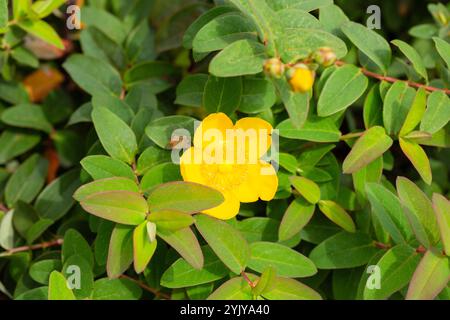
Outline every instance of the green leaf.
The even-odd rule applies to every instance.
[[[433,37],[433,40],[435,43],[436,48],[441,57],[442,57],[447,65],[448,68],[450,68],[450,44],[444,40],[441,39],[436,37]]]
[[[365,264],[370,260],[373,255],[377,253],[378,249],[374,246],[373,241],[368,235],[360,232],[354,233],[341,232],[327,239],[314,248],[310,253],[309,257],[319,269],[336,269],[357,267]]]
[[[359,68],[352,65],[346,65],[342,67],[339,67],[327,80],[318,101],[317,110],[319,116],[324,117],[329,116],[346,109],[360,98],[366,90],[368,85],[368,80]]]
[[[4,215],[0,221],[0,246],[5,249],[9,250],[13,248],[15,243],[15,235],[13,223],[13,218],[14,210],[10,210]]]
[[[383,168],[383,157],[380,157],[365,167],[359,170],[352,174],[354,188],[356,193],[356,197],[359,204],[364,205],[366,204],[367,197],[365,188],[367,183],[375,182],[379,182],[382,176]]]
[[[159,186],[152,190],[148,197],[148,201],[150,212],[156,211],[164,209],[171,210],[177,210],[182,212],[191,214],[215,207],[219,205],[223,202],[223,197],[220,192],[208,187],[199,184],[188,182],[171,182]]]
[[[32,52],[31,52],[23,47],[17,47],[11,51],[11,57],[18,62],[18,63],[22,65],[27,66],[34,68],[38,68],[39,66],[39,61]]]
[[[158,230],[157,235],[161,238],[171,246],[192,266],[196,269],[202,269],[204,264],[204,259],[203,254],[197,239],[191,229],[189,227],[177,230],[168,230],[162,229]]]
[[[384,154],[393,144],[393,140],[387,135],[384,128],[378,126],[374,126],[366,131],[355,143],[350,153],[348,154],[343,163],[343,172],[347,174],[353,173],[363,168],[376,159]]]
[[[15,157],[22,154],[36,146],[40,140],[40,136],[35,133],[27,133],[18,131],[4,130],[0,136],[0,145],[2,146],[0,149],[0,164],[3,164]]]
[[[48,289],[47,285],[42,287],[38,287],[22,293],[14,298],[16,299],[14,300],[48,300]]]
[[[67,276],[67,282],[73,286],[72,291],[77,299],[83,299],[90,298],[93,289],[94,281],[94,277],[92,269],[94,267],[86,261],[82,256],[75,254],[69,257],[66,261],[62,269],[62,273]]]
[[[250,40],[241,40],[233,43],[224,48],[222,51],[213,58],[209,66],[209,72],[216,77],[234,77],[244,75],[251,75],[259,73],[263,71],[263,67],[266,56],[265,47],[258,42]]]
[[[168,288],[184,288],[209,283],[223,278],[230,272],[226,267],[214,253],[209,246],[203,246],[202,249],[204,256],[204,261],[203,268],[199,270],[194,268],[187,262],[181,258],[174,262],[164,273],[161,278],[161,285]]]
[[[48,296],[48,300],[76,300],[76,299],[71,289],[68,288],[67,282],[65,278],[61,273],[57,271],[53,271],[50,275],[49,279]]]
[[[412,46],[405,42],[400,40],[394,40],[390,42],[392,43],[400,49],[403,54],[407,57],[412,64],[412,65],[419,75],[420,75],[424,78],[427,83],[428,81],[428,76],[427,71],[425,67],[424,62],[422,58],[418,52]]]
[[[62,247],[62,261],[65,265],[69,258],[75,255],[83,258],[91,267],[94,266],[94,259],[92,251],[89,244],[79,232],[74,229],[70,229],[66,231],[64,237],[64,241]]]
[[[298,165],[296,157],[288,153],[279,153],[278,156],[279,165],[291,173],[296,174],[298,170]]]
[[[140,155],[137,161],[136,173],[141,176],[145,174],[149,170],[153,167],[159,164],[171,161],[171,154],[167,151],[159,148],[155,146],[150,146]]]
[[[243,91],[239,107],[239,111],[244,113],[253,114],[257,113],[262,112],[271,108],[275,103],[277,98],[276,95],[275,88],[271,81],[263,78],[251,77],[246,77],[243,81]]]
[[[96,131],[103,146],[108,153],[114,158],[125,162],[129,164],[133,163],[138,148],[135,135],[128,125],[113,113],[106,108],[95,108],[92,112],[92,118]]]
[[[322,298],[319,293],[307,286],[293,279],[280,277],[276,277],[276,278],[273,282],[273,288],[269,291],[263,294],[264,298],[271,300],[321,300]]]
[[[27,159],[14,173],[9,179],[4,191],[6,203],[9,207],[13,207],[18,200],[29,203],[35,198],[43,186],[44,185],[48,167],[48,161],[36,154],[34,154]]]
[[[291,202],[288,208],[284,214],[278,230],[278,236],[280,241],[284,241],[290,239],[299,233],[308,223],[311,219],[314,214],[315,206],[308,203],[300,198],[298,198]]]
[[[290,119],[284,120],[275,128],[279,130],[279,135],[284,138],[304,140],[316,142],[337,142],[340,140],[341,134],[333,121],[329,118],[309,118],[301,129],[296,128]]]
[[[127,102],[114,95],[105,93],[101,91],[100,92],[96,92],[93,96],[91,101],[93,109],[101,107],[107,108],[127,124],[131,123],[135,115],[133,110]]]
[[[132,226],[128,226],[117,224],[114,228],[112,232],[110,241],[109,246],[106,270],[109,278],[117,278],[121,275],[128,269],[131,264],[133,260],[133,232],[134,228]],[[94,284],[94,297],[95,295],[95,290],[96,284]]]
[[[1,119],[3,122],[12,126],[41,130],[49,134],[52,130],[52,125],[48,121],[43,111],[40,106],[28,104],[22,104],[6,109],[1,115]]]
[[[81,203],[80,203],[84,210],[96,216],[118,223],[129,225],[137,225],[141,223],[145,220],[148,209],[147,203],[140,193],[127,191],[105,191],[107,192],[96,193],[82,199]]]
[[[383,118],[384,126],[388,134],[397,134],[401,129],[406,119],[410,109],[414,101],[416,94],[415,90],[413,88],[409,87],[407,83],[402,81],[400,81],[393,84],[389,89],[384,99],[383,114]]]
[[[7,26],[8,20],[8,0],[1,0],[0,3],[0,29],[4,28]]]
[[[114,40],[117,44],[121,44],[125,39],[127,35],[124,26],[120,20],[115,16],[104,10],[97,9],[92,6],[84,6],[81,11],[80,16],[83,24],[90,27],[94,27],[100,30],[112,40]]]
[[[135,283],[130,280],[126,279],[110,279],[105,278],[97,280],[94,284],[93,297],[94,300],[137,300],[141,297],[142,293],[142,289]]]
[[[433,134],[440,130],[442,128],[447,125],[450,120],[450,100],[444,92],[440,91],[434,91],[429,97],[427,103],[427,108],[422,120],[420,127],[420,130]]]
[[[234,78],[218,78],[210,76],[205,86],[205,89],[203,97],[203,105],[208,113],[222,112],[230,116],[240,105],[243,87],[242,83],[242,79],[238,77]]]
[[[318,185],[314,182],[306,178],[297,176],[293,176],[289,178],[289,179],[294,188],[306,199],[309,203],[314,204],[318,203],[321,197],[320,189]]]
[[[374,31],[369,29],[362,25],[354,22],[349,21],[343,25],[341,29],[348,38],[352,41],[354,45],[370,59],[384,72],[386,72],[390,65],[391,61],[391,55],[392,55],[390,47],[388,43],[384,38]]]
[[[37,198],[35,204],[35,208],[41,218],[55,221],[63,217],[70,209],[74,203],[72,196],[75,191],[81,184],[79,176],[79,169],[74,169],[62,175],[46,187]]]
[[[63,67],[69,74],[74,81],[85,91],[92,95],[101,92],[108,94],[119,95],[122,89],[122,81],[119,73],[108,63],[102,60],[84,55],[78,54],[73,54],[64,62]]]
[[[406,297],[407,300],[432,300],[447,286],[450,275],[449,258],[429,250],[423,257],[414,273],[407,292]]]
[[[34,2],[31,6],[32,11],[37,14],[39,18],[43,18],[48,16],[49,15],[55,10],[57,9],[64,4],[65,0],[39,0]]]
[[[422,147],[418,144],[408,139],[400,138],[399,139],[400,146],[403,152],[411,162],[419,174],[425,182],[429,185],[431,185],[432,179],[432,174],[431,169],[430,162],[425,152]]]
[[[347,48],[344,42],[339,38],[325,31],[319,29],[301,28],[296,28],[292,31],[281,35],[279,40],[281,59],[288,62],[295,61],[306,58],[322,47],[329,47],[334,51],[338,59],[343,58],[347,53]]]
[[[310,123],[306,122],[307,120],[310,107],[311,93],[306,93],[296,92],[292,91],[291,87],[285,79],[275,79],[275,84],[290,118],[290,123],[294,129],[306,129],[302,127],[309,125]]]
[[[350,215],[340,206],[336,203],[332,201],[328,200],[320,200],[318,204],[321,212],[329,219],[341,227],[345,230],[349,232],[355,232],[356,228],[354,223]]]
[[[425,112],[427,101],[427,94],[425,89],[420,88],[417,92],[412,105],[409,111],[402,127],[399,134],[400,136],[404,136],[413,131],[421,121]]]
[[[107,156],[101,155],[94,155],[92,156],[88,156],[81,160],[81,164],[84,170],[88,172],[94,180],[118,177],[124,177],[132,180],[136,179],[132,169],[128,165],[121,161]]]
[[[261,273],[268,267],[272,267],[276,270],[276,274],[282,276],[295,278],[302,277],[308,277],[317,273],[317,270],[313,262],[298,252],[280,244],[269,242],[255,242],[250,244],[251,256],[247,266],[251,269]]]
[[[372,212],[377,218],[383,227],[390,235],[394,241],[394,242],[399,244],[407,242],[413,238],[413,233],[406,216],[405,215],[399,199],[394,194],[381,184],[373,183],[368,183],[366,186],[367,195],[372,207]]]
[[[48,285],[49,281],[50,273],[55,270],[58,271],[62,269],[62,265],[60,260],[56,259],[47,259],[45,260],[41,260],[33,263],[30,268],[29,272],[32,279],[37,282],[44,285]]]
[[[193,41],[197,33],[206,25],[211,21],[217,17],[227,13],[235,11],[234,7],[228,6],[219,6],[211,9],[203,14],[194,21],[189,27],[184,34],[183,39],[183,46],[188,49],[192,49],[193,45]]]
[[[245,39],[256,40],[257,34],[255,25],[251,20],[239,13],[230,13],[215,18],[200,29],[193,40],[193,51],[201,53],[206,52],[217,51],[236,41]]]
[[[249,284],[241,277],[236,277],[231,279],[224,283],[211,294],[207,299],[210,300],[252,300],[253,296]],[[257,278],[254,275],[253,278]]]
[[[148,170],[141,180],[140,187],[142,191],[146,194],[154,188],[159,185],[170,182],[182,180],[182,177],[180,173],[180,166],[170,162],[162,163],[155,166]]]
[[[109,178],[98,180],[82,186],[75,192],[73,198],[80,202],[84,200],[87,197],[99,193],[111,191],[127,191],[135,193],[139,193],[139,188],[136,183],[132,180],[125,178],[118,177],[116,178]]]
[[[252,287],[252,292],[254,296],[259,296],[265,292],[269,291],[273,288],[275,280],[276,280],[276,272],[274,268],[270,267],[269,267],[264,270],[264,271],[261,275],[261,276],[256,285],[253,289]]]
[[[372,289],[366,286],[363,294],[365,300],[383,300],[389,298],[394,293],[400,290],[408,284],[412,277],[415,269],[420,261],[420,256],[415,249],[405,244],[400,244],[388,250],[377,263],[380,271],[380,287]]]
[[[185,134],[189,133],[193,137],[194,125],[195,119],[187,116],[175,115],[174,116],[170,116],[158,118],[154,120],[146,127],[145,131],[147,136],[161,148],[172,149],[172,147],[170,144],[172,140],[172,136],[174,135],[175,141],[179,141],[179,138],[181,133],[175,136],[174,134],[175,130],[180,129],[181,131],[186,130]],[[186,137],[182,136],[183,140]]]
[[[298,9],[309,12],[328,5],[332,4],[334,2],[331,0],[281,0],[283,1],[277,0],[266,0],[268,4],[273,10],[278,11],[285,9],[292,8]]]
[[[53,225],[54,221],[50,219],[47,219],[43,218],[45,219],[40,219],[33,224],[29,229],[26,234],[26,239],[27,243],[31,244],[32,243],[37,239],[42,236],[43,233],[52,225]]]
[[[403,205],[409,221],[418,240],[427,248],[435,244],[439,241],[439,230],[438,226],[431,202],[425,194],[412,182],[406,178],[402,177],[397,177],[397,191]]]
[[[434,24],[428,23],[424,24],[420,24],[413,27],[409,30],[409,34],[414,37],[421,39],[431,39],[438,31],[438,30],[437,26],[433,23]]]
[[[140,273],[144,271],[151,259],[156,249],[157,245],[156,239],[150,241],[147,230],[147,222],[146,220],[134,229],[133,236],[133,246],[134,264],[134,268],[136,273]]]
[[[201,107],[203,104],[203,95],[205,88],[205,86],[208,80],[208,75],[204,74],[196,74],[187,76],[181,81],[177,88],[176,93],[176,98],[175,103],[181,105],[193,107]]]
[[[277,242],[277,233],[279,225],[278,221],[270,218],[260,217],[252,217],[239,221],[236,227],[241,233],[248,242],[251,243],[257,241],[268,241]]]
[[[444,250],[447,256],[450,256],[450,202],[443,196],[435,193],[432,198],[434,211],[436,216],[440,231],[440,233]]]
[[[18,26],[25,31],[60,49],[64,49],[64,45],[61,39],[55,30],[46,22],[42,20],[23,20],[18,22]]]
[[[240,233],[240,232],[227,223],[208,216],[201,214],[196,216],[196,226],[198,230],[216,254],[229,269],[234,273],[239,274],[244,271],[250,257],[250,249],[247,242]]]
[[[160,228],[168,230],[177,230],[185,228],[191,226],[195,222],[194,218],[190,215],[186,213],[180,211],[174,210],[167,210],[163,209],[151,213],[147,218],[147,220],[155,223],[158,229]]]
[[[164,77],[175,74],[176,70],[174,66],[169,63],[161,61],[145,61],[141,63],[134,66],[127,70],[124,76],[124,80],[128,88],[142,83],[148,82],[152,83],[151,81],[159,80]]]

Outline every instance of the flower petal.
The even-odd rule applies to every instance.
[[[271,134],[273,129],[270,123],[266,121],[259,118],[251,117],[246,117],[248,118],[243,118],[237,121],[234,127],[236,129],[242,129],[245,134],[245,152],[247,153],[252,152],[250,153],[256,152],[256,154],[250,154],[258,159],[262,157],[269,149],[271,145]]]
[[[226,220],[230,219],[234,217],[238,214],[240,206],[240,202],[231,192],[225,191],[221,191],[225,199],[223,203],[218,206],[214,208],[203,211],[203,213],[207,214],[214,217],[222,220]]]
[[[180,171],[184,181],[200,183],[201,184],[205,184],[206,181],[203,174],[201,162],[196,163],[195,154],[203,151],[193,147],[191,147],[183,153],[180,159]]]
[[[258,191],[260,199],[265,201],[269,201],[273,199],[277,191],[278,187],[278,179],[277,174],[273,166],[269,163],[261,161],[260,166],[260,173],[259,178],[254,180],[255,183],[258,188]]]
[[[200,125],[196,130],[194,136],[194,146],[201,148],[205,148],[209,144],[213,142],[218,140],[222,141],[225,140],[226,134],[226,129],[233,129],[233,123],[229,117],[223,113],[213,113],[208,116],[204,119]]]
[[[246,203],[258,201],[259,198],[265,201],[273,199],[278,188],[278,177],[272,165],[264,161],[260,160],[259,163],[246,166],[247,170],[245,175],[242,175],[243,179],[242,183],[237,187],[233,189],[233,192],[240,202]]]

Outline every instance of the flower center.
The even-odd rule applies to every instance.
[[[231,190],[236,188],[240,185],[246,180],[247,172],[248,168],[244,165],[229,164],[225,163],[225,164],[202,164],[202,170],[209,185],[221,191],[227,190]]]

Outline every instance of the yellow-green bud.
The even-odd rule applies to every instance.
[[[285,67],[281,60],[276,58],[272,58],[265,61],[264,68],[265,73],[275,78],[281,78],[283,75],[285,71]]]
[[[331,48],[327,47],[322,47],[317,50],[314,55],[314,60],[319,64],[325,66],[323,67],[328,67],[332,65],[336,62],[337,58],[335,53]]]
[[[289,70],[289,82],[294,92],[308,92],[313,87],[315,79],[315,72],[309,68],[304,64],[296,64],[293,68]]]

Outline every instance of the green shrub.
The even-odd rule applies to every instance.
[[[63,0],[0,0],[0,247],[0,292],[11,299],[388,299],[450,299],[450,209],[449,196],[450,94],[450,6],[430,1],[372,1],[381,7],[381,30],[372,30],[364,24],[378,20],[376,8],[367,15],[364,1],[300,0],[201,0],[151,1],[93,0],[69,6]],[[241,154],[246,162],[189,163],[212,146],[214,155],[231,145],[231,140],[210,140],[196,126],[201,122],[201,128],[256,132],[260,135],[246,138]],[[174,159],[181,156],[181,165]]]

